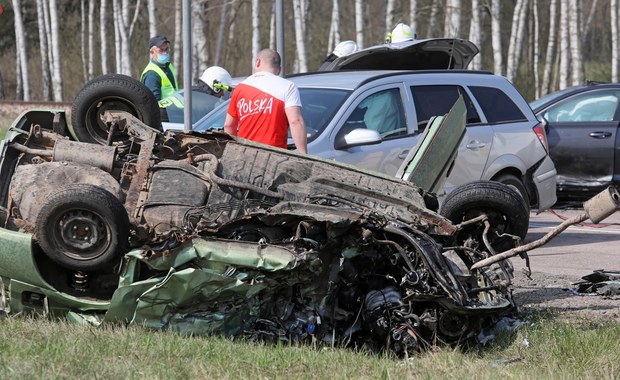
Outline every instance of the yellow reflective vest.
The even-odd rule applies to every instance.
[[[154,71],[160,76],[161,80],[161,99],[171,96],[174,92],[178,90],[178,82],[176,78],[175,72],[172,64],[169,65],[169,68],[175,80],[174,86],[164,71],[158,65],[151,61],[148,62],[150,63],[146,66],[141,75],[140,80],[142,83],[146,73],[149,71]]]

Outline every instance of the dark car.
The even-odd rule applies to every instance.
[[[586,85],[571,87],[548,95],[529,103],[538,118],[546,120],[547,128],[547,138],[550,154],[557,171],[557,196],[560,201],[582,201],[590,198],[609,186],[620,182],[620,138],[618,132],[620,124],[620,83],[590,83]]]

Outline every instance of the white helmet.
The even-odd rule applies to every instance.
[[[341,57],[354,53],[359,50],[358,46],[355,41],[350,40],[346,40],[341,42],[337,44],[332,53],[338,57]]]
[[[395,43],[404,41],[413,40],[417,37],[415,32],[413,30],[409,25],[403,23],[399,23],[386,37],[386,43]]]
[[[231,76],[228,71],[218,66],[211,66],[204,71],[200,79],[212,89],[214,93],[220,93],[222,90],[227,91],[231,91],[232,80]]]

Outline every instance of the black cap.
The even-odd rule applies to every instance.
[[[151,38],[149,42],[149,49],[153,48],[154,47],[161,47],[162,44],[171,42],[164,36],[160,35],[159,35]]]

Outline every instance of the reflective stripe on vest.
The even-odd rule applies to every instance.
[[[169,107],[173,105],[180,109],[184,109],[184,103],[178,98],[177,93],[173,95],[159,101],[159,107],[161,108],[165,108]]]
[[[159,75],[161,80],[161,98],[163,99],[168,97],[172,95],[178,89],[177,85],[177,81],[174,69],[172,64],[169,65],[169,70],[170,70],[175,81],[175,86],[173,86],[170,80],[164,71],[156,64],[149,60],[149,64],[145,68],[141,74],[140,81],[143,82],[144,76],[148,71],[153,71]]]

